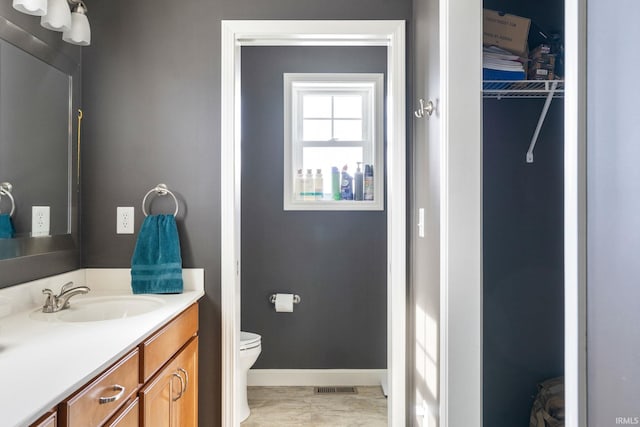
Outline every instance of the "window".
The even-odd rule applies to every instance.
[[[383,160],[383,74],[290,74],[284,74],[285,99],[285,143],[284,210],[383,210],[384,165]]]

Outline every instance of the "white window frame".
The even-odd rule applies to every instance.
[[[380,73],[284,73],[284,181],[283,198],[284,210],[384,210],[385,167],[384,162],[384,101],[384,74]],[[302,168],[302,151],[304,147],[363,147],[363,162],[374,165],[374,201],[339,200],[296,200],[293,196],[295,170]],[[302,97],[313,92],[327,95],[365,93],[371,102],[363,102],[362,118],[363,122],[363,141],[304,141],[302,137]],[[323,179],[332,179],[329,175]]]

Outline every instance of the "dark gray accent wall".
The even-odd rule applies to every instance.
[[[220,66],[220,19],[411,19],[411,0],[326,0],[321,2],[233,0],[208,1],[202,0],[93,1],[90,5],[92,45],[83,49],[84,83],[85,138],[83,148],[83,265],[87,267],[128,267],[136,236],[115,235],[116,206],[136,206],[136,232],[143,220],[139,206],[145,193],[158,183],[165,182],[180,198],[182,211],[178,219],[184,267],[204,267],[206,295],[200,305],[200,426],[220,425]]]
[[[242,54],[242,193],[242,244],[241,267],[242,287],[241,322],[243,330],[262,335],[262,352],[253,368],[271,369],[382,369],[386,368],[386,249],[386,211],[283,211],[284,116],[283,73],[386,73],[386,47],[242,47]],[[267,297],[276,292],[289,292],[301,295],[302,303],[295,306],[293,313],[277,313]],[[382,173],[377,175],[378,180],[384,179]]]
[[[527,426],[537,383],[549,378],[564,375],[564,327],[563,142],[564,119],[562,99],[553,100],[534,152],[534,163],[526,164],[525,158],[544,100],[504,100],[484,100],[483,163],[483,287],[483,374],[484,424],[493,427]]]
[[[640,423],[640,288],[639,284],[640,270],[640,169],[637,162],[640,157],[640,129],[638,101],[640,92],[635,84],[640,61],[636,53],[640,32],[637,19],[640,14],[640,3],[630,0],[618,1],[613,8],[610,2],[599,0],[589,0],[587,12],[587,233],[587,346],[588,426],[611,426]]]

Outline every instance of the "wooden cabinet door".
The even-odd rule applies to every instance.
[[[175,356],[166,365],[143,389],[140,394],[142,407],[143,427],[197,427],[198,419],[198,338],[194,337],[185,348]]]
[[[176,368],[173,363],[169,363],[166,367],[159,372],[145,388],[141,391],[140,396],[142,408],[142,425],[146,427],[173,427],[174,410],[173,405],[174,399],[178,397],[180,390],[180,384],[176,379],[175,375]]]
[[[174,402],[175,408],[175,415],[173,427],[198,427],[198,337],[195,337],[179,354],[176,360],[177,373],[184,378],[184,391],[180,397]]]

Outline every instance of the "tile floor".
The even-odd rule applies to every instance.
[[[384,396],[380,387],[364,387],[358,386],[358,394],[314,394],[314,387],[248,387],[248,400],[251,410],[251,414],[240,426],[245,427],[276,427],[293,426],[316,427],[349,427],[354,426],[387,427],[387,400]]]

